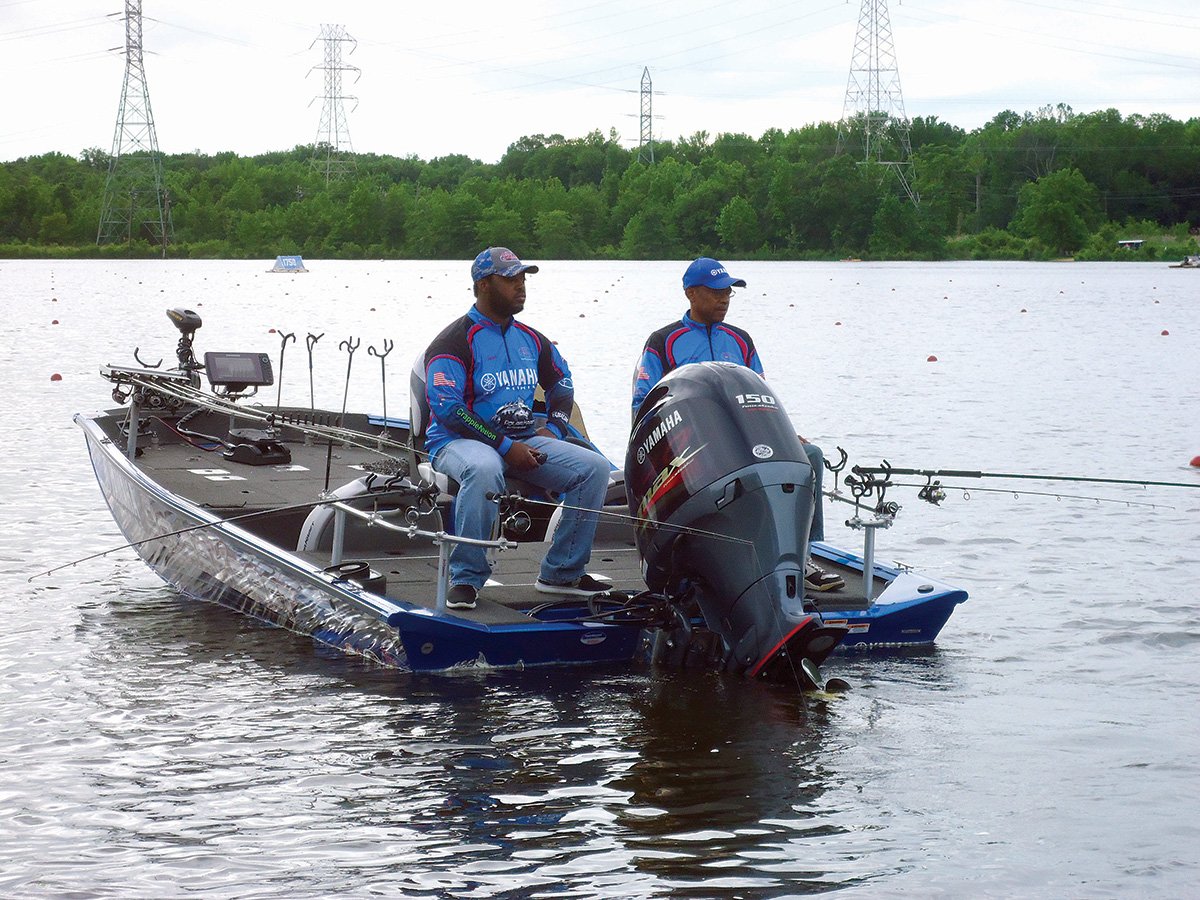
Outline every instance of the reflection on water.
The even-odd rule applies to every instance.
[[[880,558],[908,561],[970,591],[934,649],[834,655],[822,669],[852,683],[851,692],[826,699],[704,674],[598,669],[404,676],[317,648],[308,640],[175,595],[126,550],[30,583],[29,574],[123,543],[97,493],[71,413],[107,404],[96,366],[127,361],[132,348],[169,356],[177,336],[161,310],[183,304],[203,314],[202,348],[275,351],[270,328],[396,338],[396,359],[407,359],[470,298],[457,263],[325,263],[281,282],[237,263],[0,263],[8,302],[0,307],[12,345],[0,407],[10,445],[0,563],[8,615],[0,635],[0,847],[2,896],[497,897],[778,897],[833,891],[854,896],[1187,896],[1199,876],[1193,795],[1200,727],[1188,704],[1200,687],[1195,664],[1200,494],[1101,488],[1052,497],[953,491],[938,509],[895,489],[904,511],[880,540]],[[806,436],[849,449],[853,462],[1185,480],[1200,446],[1193,385],[1200,326],[1193,288],[1152,267],[964,264],[895,266],[747,263],[734,319],[754,333],[770,379]],[[640,338],[681,311],[675,263],[554,263],[532,280],[525,320],[556,338],[570,360],[592,433],[618,456],[629,422],[624,397]],[[317,402],[341,403],[346,361],[331,351],[314,359]],[[350,405],[377,406],[381,377],[362,368],[349,385]],[[303,352],[288,360],[284,402],[308,402]],[[839,532],[849,508],[828,506],[825,519],[834,541],[856,540]],[[1073,498],[1071,494],[1155,503],[1151,508]]]
[[[759,690],[740,682],[713,676],[676,675],[658,677],[633,704],[645,732],[631,739],[639,757],[613,784],[631,792],[630,802],[619,819],[629,832],[628,843],[633,847],[639,869],[672,884],[677,895],[711,896],[713,889],[737,889],[742,896],[780,890],[780,871],[794,890],[823,883],[827,873],[794,863],[805,858],[804,842],[835,836],[842,830],[824,819],[820,801],[830,783],[840,779],[822,764],[822,739],[828,722],[824,702],[810,701],[777,687]]]

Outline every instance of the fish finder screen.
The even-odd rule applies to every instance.
[[[211,386],[264,386],[273,384],[273,375],[269,357],[265,354],[256,353],[210,352],[204,355],[206,373]]]

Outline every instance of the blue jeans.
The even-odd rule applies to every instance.
[[[589,560],[598,519],[595,511],[602,507],[609,480],[610,464],[602,455],[574,444],[542,436],[534,436],[522,442],[546,454],[546,462],[536,468],[512,473],[523,480],[563,496],[564,509],[550,547],[541,564],[540,579],[554,583],[567,583],[581,577]],[[461,484],[454,505],[454,533],[459,536],[484,540],[490,538],[498,513],[498,503],[486,498],[488,494],[504,492],[506,464],[495,448],[471,439],[456,439],[439,450],[432,462],[434,468]],[[461,544],[454,547],[450,559],[450,584],[465,584],[481,589],[491,572],[485,548]]]
[[[824,541],[822,479],[824,468],[824,458],[822,450],[814,444],[805,442],[802,446],[807,456],[814,473],[813,489],[814,493],[814,502],[813,517],[810,532],[810,541]]]

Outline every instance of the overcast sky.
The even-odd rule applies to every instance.
[[[144,58],[160,148],[166,153],[233,151],[244,156],[311,143],[318,135],[324,87],[322,25],[341,25],[357,44],[344,43],[343,64],[361,70],[342,74],[350,145],[354,151],[429,158],[458,152],[492,163],[520,136],[539,133],[579,137],[594,129],[615,129],[629,147],[638,144],[639,80],[648,65],[653,82],[654,135],[672,139],[701,130],[759,135],[769,127],[786,128],[841,118],[861,0],[639,0],[512,0],[502,3],[359,0],[239,0],[143,0]],[[1115,107],[1124,115],[1164,113],[1181,120],[1200,117],[1200,8],[1195,0],[1141,0],[1129,3],[1073,0],[890,0],[890,18],[906,111],[974,130],[1005,108],[1021,112],[1063,102],[1079,113]],[[55,151],[75,156],[88,147],[111,151],[125,68],[123,0],[0,0],[0,161]]]

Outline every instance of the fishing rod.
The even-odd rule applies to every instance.
[[[1072,476],[1019,473],[997,473],[972,470],[900,468],[891,466],[885,459],[880,467],[853,466],[852,472],[865,476],[877,474],[925,477],[929,479],[938,478],[988,478],[1119,484],[1147,487],[1154,486],[1189,488],[1200,488],[1200,482],[1176,482],[1094,477],[1090,476]]]
[[[135,548],[148,543],[192,532],[255,518],[319,507],[328,504],[342,502],[340,498],[328,497],[322,499],[252,511],[226,518],[219,518],[213,521],[200,523],[127,543],[94,553],[29,576],[27,582],[125,549]],[[373,500],[393,496],[415,496],[419,505],[422,499],[434,499],[438,490],[432,486],[422,487],[415,485],[389,489],[385,485],[384,489],[370,495]]]
[[[304,434],[322,438],[331,438],[367,451],[380,452],[380,445],[399,451],[412,450],[406,444],[349,428],[303,421],[293,417],[264,411],[259,407],[238,405],[190,387],[172,385],[132,376],[128,382],[144,388],[149,388],[183,402],[192,403],[218,413],[235,413],[240,417],[265,422],[272,421]]]
[[[692,527],[663,522],[630,514],[618,513],[601,508],[593,509],[529,497],[521,494],[494,494],[488,493],[487,499],[500,503],[507,503],[517,502],[594,514],[618,521],[658,528],[664,528],[682,535],[691,535],[712,538],[729,542],[753,546],[753,542],[743,539]]]
[[[935,485],[916,483],[892,482],[891,487],[916,488],[924,492],[930,492],[930,496],[918,496],[934,505],[939,505],[944,496],[944,491],[962,491],[965,499],[969,500],[972,492],[986,493],[1011,494],[1015,497],[1026,496],[1053,497],[1060,500],[1064,499],[1101,502],[1157,509],[1177,509],[1173,506],[1124,499],[1030,490],[1013,490],[1002,488],[992,488],[943,485],[938,481]],[[860,502],[847,496],[839,490],[824,490],[823,495],[832,501],[859,506]],[[939,491],[943,492],[942,496],[938,496]]]
[[[972,492],[983,492],[1005,494],[1011,494],[1016,498],[1025,495],[1065,499],[1111,503],[1149,508],[1173,510],[1177,507],[1159,504],[1115,498],[1087,496],[1055,492],[1028,490],[1011,490],[1002,488],[969,487],[938,484],[938,488],[943,491],[962,491],[965,499],[969,500]],[[895,482],[893,486],[899,487],[927,489],[928,485],[913,483]],[[845,502],[854,502],[847,499]]]

